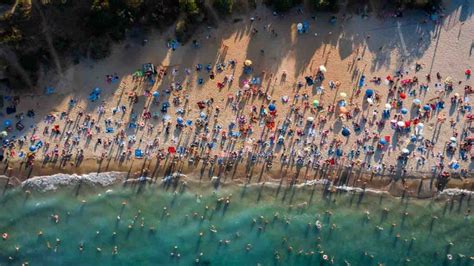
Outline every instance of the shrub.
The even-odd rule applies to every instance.
[[[195,0],[179,0],[179,4],[181,11],[182,12],[190,16],[197,15],[200,13],[200,10],[198,5]]]
[[[231,14],[233,9],[234,1],[235,0],[214,0],[213,5],[217,10],[225,14]]]
[[[137,9],[143,4],[144,0],[124,0],[126,6],[132,9]]]
[[[440,0],[396,0],[395,2],[397,5],[410,7],[411,8],[429,8],[436,7],[440,6],[440,5],[442,1]]]
[[[266,4],[273,7],[277,12],[285,12],[289,10],[297,5],[302,3],[302,0],[266,0],[265,3]]]
[[[180,19],[176,24],[175,30],[175,34],[178,41],[184,43],[182,42],[186,42],[190,37],[188,32],[188,27],[187,23],[185,19]]]
[[[338,0],[313,0],[313,6],[315,10],[320,11],[324,11],[337,12],[338,10]]]

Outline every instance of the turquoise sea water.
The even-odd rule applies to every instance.
[[[256,186],[229,186],[216,191],[211,188],[167,190],[157,185],[145,187],[135,186],[86,189],[68,188],[55,192],[26,194],[22,191],[9,191],[0,198],[0,233],[9,232],[8,240],[0,240],[0,265],[19,265],[27,261],[31,265],[255,265],[349,265],[376,265],[380,263],[387,265],[474,265],[474,224],[474,220],[465,216],[466,210],[473,204],[467,195],[462,201],[442,201],[393,198],[385,194],[374,195],[351,193],[326,194],[311,186],[300,188],[283,188]],[[60,216],[57,224],[51,217],[52,213]],[[226,197],[230,197],[230,204],[226,206]],[[317,228],[316,223],[321,224],[321,229]]]

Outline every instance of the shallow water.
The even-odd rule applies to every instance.
[[[474,265],[474,261],[468,256],[474,256],[474,227],[473,218],[466,218],[465,212],[472,204],[469,197],[453,202],[394,198],[386,194],[374,195],[352,193],[326,194],[314,187],[290,188],[230,186],[216,190],[209,188],[190,189],[173,191],[157,185],[145,187],[135,186],[129,188],[118,185],[110,188],[77,189],[73,187],[46,193],[32,193],[27,199],[23,191],[9,191],[0,198],[0,233],[9,232],[8,240],[0,241],[0,265],[12,264],[17,265],[27,261],[32,265],[53,265],[62,264],[85,265],[171,265],[175,264],[190,265],[199,260],[199,264],[226,265],[309,265],[328,264],[343,265],[347,262],[353,265],[375,265],[380,262],[389,265]],[[56,224],[51,217],[57,213],[61,218]],[[230,196],[231,203],[226,207],[225,197]],[[318,219],[322,226],[318,231],[315,223]],[[221,197],[225,200],[220,205],[216,201]],[[112,255],[115,245],[118,252]],[[83,242],[83,252],[78,248]]]

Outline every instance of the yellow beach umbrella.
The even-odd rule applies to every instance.
[[[244,61],[244,65],[248,67],[252,65],[252,61],[248,59]]]

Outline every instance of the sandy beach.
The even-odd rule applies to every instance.
[[[283,16],[276,16],[266,7],[260,6],[251,14],[237,15],[220,22],[218,27],[201,27],[192,39],[197,41],[169,48],[174,31],[154,32],[114,45],[111,56],[101,61],[84,60],[60,72],[52,70],[44,73],[37,93],[16,95],[9,90],[2,93],[11,101],[15,101],[16,112],[2,117],[3,126],[8,119],[13,126],[7,133],[10,143],[23,139],[22,144],[7,145],[4,149],[4,174],[11,177],[11,184],[17,184],[26,178],[57,173],[84,173],[114,171],[126,172],[135,178],[146,173],[156,180],[170,171],[179,171],[201,177],[205,168],[207,178],[233,175],[236,180],[262,182],[283,180],[288,184],[322,178],[359,186],[403,190],[404,185],[414,194],[420,189],[430,196],[437,191],[435,182],[444,171],[451,178],[446,187],[471,189],[474,165],[469,153],[461,155],[460,150],[472,134],[472,123],[467,116],[472,113],[471,95],[464,90],[473,84],[466,71],[473,68],[473,52],[474,20],[471,15],[473,1],[451,1],[444,13],[434,19],[418,11],[408,11],[400,19],[384,13],[367,17],[338,14],[335,20],[328,14],[299,13],[295,10]],[[153,63],[158,73],[148,79],[136,73],[147,63]],[[298,33],[298,23],[309,26],[305,33]],[[14,127],[19,120],[24,127],[21,131]],[[34,111],[34,116],[26,117],[28,109]],[[454,153],[445,148],[453,143]],[[251,60],[251,65],[244,67],[245,60]],[[389,117],[382,118],[385,109]],[[321,73],[324,80],[316,81]],[[30,146],[38,148],[29,152]]]

